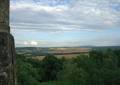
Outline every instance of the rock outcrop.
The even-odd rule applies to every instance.
[[[10,34],[6,33],[2,33],[4,32],[0,33],[0,85],[15,85],[15,53],[14,44],[14,40],[13,38]]]
[[[16,81],[15,68],[15,52],[14,39],[12,35],[10,34],[9,19],[9,0],[0,0],[0,85],[16,85]]]

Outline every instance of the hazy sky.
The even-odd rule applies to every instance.
[[[11,12],[10,18],[11,16],[10,22],[11,20],[11,32],[14,36],[15,38],[16,46],[37,46],[41,47],[60,46],[77,46],[90,45],[101,46],[116,45],[120,45],[120,0],[11,0],[11,4],[10,8]]]

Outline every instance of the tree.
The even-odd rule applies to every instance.
[[[21,55],[22,56],[17,55],[17,66],[16,64],[17,69],[17,73],[18,85],[38,85],[38,83],[37,79],[36,79],[38,74],[37,69],[33,67],[30,63],[24,61],[25,59],[24,54],[23,56]]]
[[[54,56],[52,55],[47,55],[43,60],[41,64],[43,71],[43,78],[42,76],[43,81],[46,81],[53,80],[57,79],[57,72],[61,71],[59,70],[62,69],[62,65],[61,61]]]

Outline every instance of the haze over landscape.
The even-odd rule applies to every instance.
[[[120,0],[11,0],[11,4],[10,9],[11,13],[10,18],[11,16],[10,22],[11,28],[11,32],[14,36],[15,37],[16,47],[48,47],[75,46],[86,46],[90,45],[95,46],[116,46],[120,45]]]
[[[0,58],[0,74],[0,85],[13,85],[12,83],[19,85],[120,85],[120,26],[120,0],[10,0],[10,28],[11,32],[9,34],[9,25],[6,23],[9,22],[8,14],[9,14],[8,10],[9,0],[0,0],[0,20],[1,18],[0,27],[0,47],[1,51]],[[14,47],[14,43],[13,36],[15,40],[15,49]]]

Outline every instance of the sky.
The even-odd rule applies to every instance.
[[[13,35],[15,39],[16,47],[62,47],[64,46],[68,47],[77,46],[116,46],[120,45],[120,0],[11,0],[10,5],[10,22],[11,32]]]

